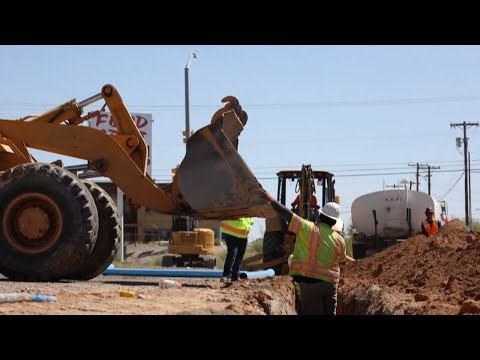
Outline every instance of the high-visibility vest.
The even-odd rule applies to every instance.
[[[428,235],[430,235],[434,234],[439,231],[438,222],[437,220],[433,219],[432,224],[431,224],[426,220],[423,221],[423,225]]]
[[[227,220],[221,221],[221,232],[230,235],[240,238],[248,238],[249,231],[253,223],[252,218],[241,218],[237,220]]]
[[[334,231],[326,223],[321,223],[318,227],[312,222],[306,220],[294,214],[289,226],[289,231],[294,232],[297,236],[289,273],[292,276],[298,275],[318,279],[332,283],[338,283],[340,276],[340,271],[339,262],[346,262],[346,251],[345,242],[342,236]]]

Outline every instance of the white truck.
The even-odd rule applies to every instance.
[[[421,223],[426,218],[425,211],[428,206],[434,210],[434,216],[444,224],[447,220],[447,205],[445,201],[438,202],[431,196],[424,192],[412,191],[405,186],[404,188],[390,189],[365,194],[355,199],[352,204],[351,211],[353,230],[353,237],[352,248],[354,258],[362,258],[373,253],[381,251],[386,247],[402,241],[415,234],[421,233]]]

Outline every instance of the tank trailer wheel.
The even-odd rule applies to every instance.
[[[41,163],[19,165],[2,173],[0,181],[0,217],[1,221],[0,242],[0,272],[12,280],[27,281],[54,281],[65,277],[69,269],[80,264],[92,250],[96,240],[98,231],[96,206],[91,195],[80,179],[62,168],[51,164]]]

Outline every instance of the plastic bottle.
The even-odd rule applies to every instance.
[[[174,280],[164,279],[159,282],[159,286],[162,288],[178,288],[176,289],[182,288],[182,284]]]
[[[50,302],[57,301],[57,298],[55,296],[45,295],[22,293],[7,293],[3,294],[0,294],[0,303],[7,303],[27,301],[38,301],[42,302],[45,301]]]

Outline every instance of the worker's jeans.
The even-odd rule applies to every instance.
[[[234,280],[238,280],[238,274],[242,260],[246,250],[247,244],[247,239],[238,238],[234,236],[226,234],[222,234],[222,238],[226,241],[227,249],[227,254],[224,267],[223,273],[223,277],[229,277]]]
[[[337,293],[338,284],[335,284],[323,281],[313,282],[308,282],[302,281],[296,284],[297,299],[300,300],[297,304],[297,311],[299,315],[336,315]],[[300,296],[298,296],[298,291],[300,291]]]

